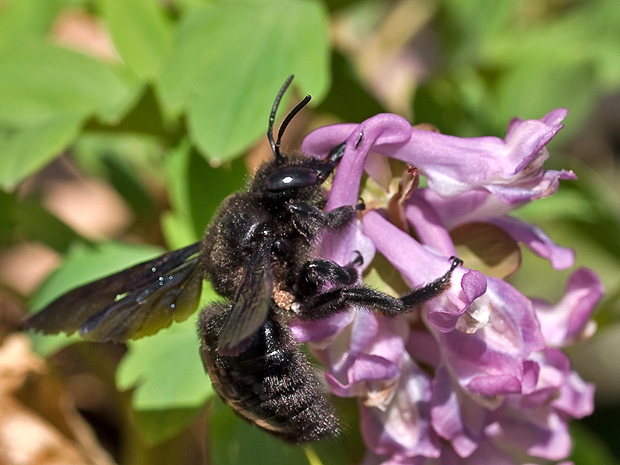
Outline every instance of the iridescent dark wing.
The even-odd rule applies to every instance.
[[[182,321],[197,309],[202,287],[202,273],[198,265],[199,259],[200,243],[196,243],[179,250],[170,252],[151,260],[138,264],[125,270],[79,287],[61,296],[38,313],[31,316],[24,323],[24,327],[48,334],[63,332],[69,335],[78,330],[85,339],[100,342],[122,342],[129,338],[134,339],[152,334],[170,325],[173,320]]]
[[[274,284],[271,266],[270,245],[264,244],[251,255],[248,263],[244,270],[244,275],[233,304],[233,306],[224,323],[218,339],[218,351],[220,355],[233,356],[243,351],[249,344],[253,335],[262,326],[268,315]]]

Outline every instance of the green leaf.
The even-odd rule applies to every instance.
[[[136,411],[135,415],[140,431],[146,442],[152,445],[160,443],[173,437],[179,433],[188,426],[200,412],[202,408],[188,408],[184,409],[154,410],[144,410]]]
[[[197,314],[182,323],[173,325],[168,329],[153,336],[128,342],[128,352],[119,364],[116,375],[116,383],[119,390],[135,388],[132,398],[132,404],[137,414],[137,419],[142,433],[147,441],[154,443],[160,442],[175,435],[187,426],[214,392],[210,381],[204,370],[199,351],[200,344],[196,329]],[[215,294],[208,284],[204,284],[200,307],[214,299]]]
[[[170,190],[171,203],[177,215],[193,226],[196,239],[202,237],[210,219],[225,197],[242,188],[245,180],[246,170],[242,160],[238,160],[217,168],[213,167],[184,141],[180,146],[170,153],[166,163],[166,168]]]
[[[154,214],[155,210],[155,206],[153,201],[146,190],[143,186],[135,169],[122,157],[114,153],[110,153],[102,158],[102,163],[107,169],[107,176],[113,186],[128,204],[138,219],[146,218]]]
[[[169,110],[173,112],[186,111],[190,138],[208,158],[221,161],[231,159],[249,146],[256,138],[265,133],[270,109],[277,92],[288,75],[292,73],[296,75],[295,85],[310,93],[320,102],[328,88],[328,49],[326,12],[320,3],[300,0],[286,1],[275,1],[248,3],[225,2],[217,5],[210,5],[189,15],[181,27],[176,47],[159,82],[159,90]]]
[[[158,139],[128,130],[119,133],[111,131],[93,130],[81,134],[72,147],[71,155],[81,170],[88,176],[109,178],[110,174],[106,159],[110,157],[122,159],[122,163],[129,165],[131,169],[148,179],[154,178],[158,184],[162,184],[164,176],[162,162],[163,155],[161,143]]]
[[[126,80],[122,80],[111,68],[101,62],[82,54],[41,42],[28,42],[13,45],[0,51],[0,122],[6,122],[13,126],[25,126],[72,117],[76,120],[90,116],[96,113],[105,114],[119,107],[131,97]]]
[[[54,0],[41,2],[40,0],[4,0],[0,7],[0,48],[7,46],[7,44],[15,44],[29,37],[43,37],[48,31],[49,27],[58,8],[57,4]]]
[[[30,335],[33,351],[38,354],[44,357],[47,357],[57,352],[63,348],[72,344],[84,341],[77,335],[67,336],[63,334],[49,335],[43,335],[38,333],[34,333]]]
[[[14,212],[16,203],[15,194],[6,193],[0,190],[0,246],[3,246],[11,240],[16,223],[13,213]]]
[[[377,101],[376,97],[368,93],[368,92],[361,83],[359,78],[356,74],[351,63],[343,54],[334,51],[332,55],[332,81],[330,89],[326,97],[317,109],[318,111],[332,114],[344,121],[362,121],[379,113],[385,112],[385,108]]]
[[[442,31],[447,42],[461,54],[473,51],[483,42],[499,33],[505,32],[506,26],[511,21],[518,6],[518,2],[502,1],[474,0],[445,0],[441,4],[446,16],[438,26],[450,28]]]
[[[134,92],[129,100],[123,102],[120,106],[101,116],[101,120],[90,120],[84,129],[89,132],[91,137],[95,134],[105,136],[113,136],[121,140],[143,135],[165,143],[178,139],[180,122],[170,120],[164,121],[161,109],[153,90],[150,86],[139,86],[143,84],[134,76],[128,76],[128,82]],[[127,71],[127,75],[132,74]]]
[[[571,109],[566,124],[570,118],[569,128],[575,128],[582,123],[596,96],[594,68],[590,64],[576,65],[566,65],[558,64],[550,66],[539,66],[540,62],[534,60],[520,66],[509,72],[498,82],[498,98],[494,121],[504,124],[516,115],[524,119],[535,118],[540,118],[553,109],[562,107]],[[562,137],[568,135],[562,131]]]
[[[104,16],[111,33],[113,41],[123,60],[141,79],[152,79],[157,75],[172,45],[172,31],[163,9],[159,3],[151,0],[104,0],[102,4]]]
[[[121,270],[137,263],[153,258],[163,252],[160,248],[150,246],[110,242],[100,244],[94,247],[83,244],[78,244],[70,249],[61,266],[50,275],[36,292],[30,303],[30,309],[39,310],[56,298],[74,288]],[[44,336],[36,333],[32,338],[35,351],[44,355],[48,355],[72,343],[80,340],[78,336],[67,337],[63,335],[53,336]]]
[[[13,189],[19,181],[41,168],[74,140],[82,124],[89,118],[95,115],[110,119],[118,118],[135,96],[138,89],[135,82],[126,76],[122,77],[105,64],[87,56],[40,41],[24,41],[0,50],[0,151],[3,155],[3,163],[0,169],[0,188]]]
[[[600,464],[613,465],[618,465],[620,462],[614,455],[610,449],[609,444],[589,430],[582,422],[572,422],[570,430],[574,445],[570,458],[576,465],[596,465]],[[617,425],[616,418],[609,424]],[[618,438],[613,438],[613,442]]]
[[[209,423],[210,429],[210,437],[211,463],[215,465],[243,465],[247,464],[260,465],[269,465],[275,462],[292,465],[309,463],[304,451],[301,447],[289,445],[252,425],[242,420],[234,414],[231,408],[222,404],[219,398],[216,402],[216,408]]]
[[[323,440],[304,447],[310,465],[340,465],[344,463],[361,463],[357,460],[353,461],[351,456],[347,456],[347,448],[345,442],[344,435],[335,440]],[[364,449],[363,443],[355,445],[361,456]]]
[[[37,122],[28,126],[17,128],[0,128],[0,151],[3,161],[0,165],[0,187],[7,190],[12,190],[23,179],[39,170],[59,154],[78,134],[82,121],[81,117],[73,115],[59,115],[52,119]]]
[[[166,242],[172,250],[173,249],[181,248],[183,244],[186,244],[198,241],[201,237],[196,232],[191,221],[188,217],[182,215],[175,211],[175,212],[169,210],[162,213],[160,217],[160,225]]]
[[[42,206],[39,201],[32,199],[27,199],[24,201],[16,202],[12,207],[12,211],[11,215],[19,229],[20,233],[29,240],[38,241],[63,254],[67,253],[71,245],[77,241],[82,240],[81,236],[69,226]]]
[[[205,5],[205,0],[175,0],[174,3],[181,11],[185,12],[193,10],[199,9]]]
[[[119,365],[116,375],[117,386],[121,391],[135,387],[132,402],[135,409],[145,411],[200,407],[214,393],[208,377],[205,373],[199,353],[199,343],[196,328],[197,315],[153,336],[130,342],[128,352]]]

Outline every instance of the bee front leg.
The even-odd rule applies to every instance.
[[[323,288],[331,286],[331,287],[352,286],[358,281],[358,274],[356,266],[362,263],[361,254],[357,258],[345,266],[341,266],[330,260],[317,258],[306,263],[300,271],[296,291],[299,301],[320,293]]]
[[[412,311],[429,300],[438,296],[449,288],[453,270],[463,262],[459,258],[451,257],[452,263],[450,268],[444,275],[432,282],[412,290],[398,298],[389,295],[366,286],[360,285],[334,288],[322,293],[318,286],[315,294],[299,300],[301,304],[298,312],[303,319],[318,319],[355,308],[364,308],[388,316],[392,316]]]
[[[317,207],[301,201],[291,201],[287,206],[296,229],[304,236],[309,237],[317,237],[320,232],[326,228],[336,231],[341,229],[352,221],[356,217],[357,211],[357,207],[353,206],[342,206],[333,210],[326,212]]]

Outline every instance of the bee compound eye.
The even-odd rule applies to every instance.
[[[268,176],[266,182],[266,187],[268,191],[280,191],[288,189],[303,188],[303,187],[314,186],[321,183],[322,181],[320,174],[317,169],[300,166],[293,166],[279,169]]]

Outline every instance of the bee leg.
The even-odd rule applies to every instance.
[[[412,309],[433,298],[436,297],[449,287],[452,273],[457,266],[461,265],[463,261],[456,257],[451,257],[452,264],[449,270],[441,277],[430,283],[418,288],[413,289],[400,297],[400,299],[406,307]]]
[[[320,293],[321,288],[328,285],[337,286],[352,286],[358,281],[358,273],[356,267],[361,262],[360,255],[350,263],[345,266],[341,266],[331,260],[323,259],[315,259],[306,263],[299,273],[298,283],[296,291],[296,294],[300,300]]]
[[[450,287],[450,282],[452,274],[455,268],[464,262],[460,259],[455,257],[451,257],[452,263],[448,271],[442,276],[432,282],[420,287],[413,289],[396,299],[399,304],[394,304],[391,297],[383,294],[383,299],[374,295],[377,291],[365,287],[359,288],[345,289],[343,298],[355,304],[362,306],[366,306],[382,314],[390,316],[405,312],[413,311],[424,303],[440,295]]]
[[[325,213],[327,221],[325,227],[336,232],[347,225],[357,216],[357,211],[365,210],[365,204],[362,203],[355,206],[349,205],[345,205],[334,209],[326,213]]]
[[[315,295],[305,300],[298,311],[299,316],[304,319],[311,320],[324,318],[357,307],[375,310],[381,313],[390,315],[406,311],[403,303],[397,298],[393,297],[371,288],[363,286],[357,287],[335,289]]]
[[[299,273],[299,277],[295,292],[298,301],[302,303],[300,311],[302,318],[318,318],[342,311],[347,298],[346,291],[356,289],[367,289],[374,292],[373,297],[379,299],[384,296],[389,297],[377,291],[359,286],[353,287],[357,282],[359,277],[357,267],[363,263],[363,259],[360,253],[356,252],[356,256],[349,264],[342,266],[330,260],[318,258],[306,263]]]
[[[213,345],[216,344],[223,325],[226,319],[227,314],[231,312],[231,304],[224,302],[213,302],[203,309],[200,313],[197,325],[198,330],[201,340],[209,345]]]
[[[412,311],[425,302],[440,295],[449,287],[452,273],[456,267],[463,262],[459,259],[452,256],[452,264],[449,270],[442,276],[433,282],[412,290],[398,298],[389,295],[366,286],[344,287],[330,290],[326,292],[313,295],[303,300],[299,313],[302,318],[309,319],[319,319],[357,307],[366,308],[388,316]]]
[[[352,221],[356,217],[357,211],[355,206],[342,206],[333,210],[326,212],[319,208],[304,202],[294,201],[287,204],[288,209],[291,214],[293,223],[298,231],[305,236],[316,237],[320,231],[326,228],[336,231],[341,229]]]

